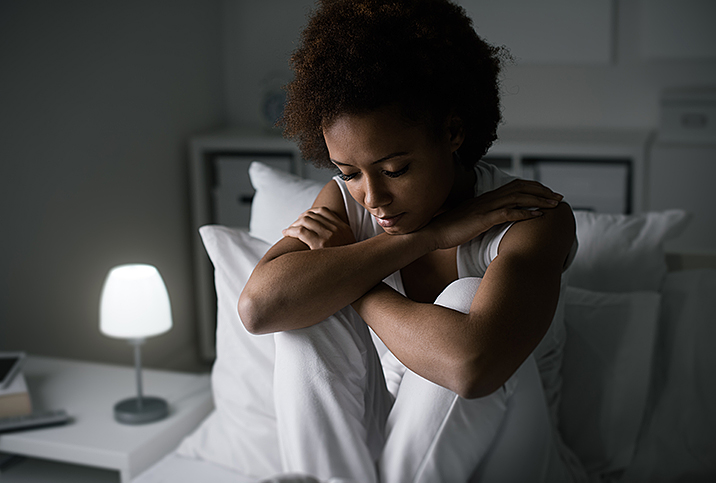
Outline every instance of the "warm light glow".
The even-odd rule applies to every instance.
[[[100,305],[100,329],[102,333],[111,337],[124,338],[143,338],[158,335],[169,330],[172,325],[171,307],[167,290],[160,274],[154,266],[142,264],[119,265],[110,270],[103,286]]]

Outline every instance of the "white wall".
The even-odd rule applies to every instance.
[[[285,78],[287,83],[291,76],[288,63],[290,55],[296,46],[301,30],[314,3],[312,0],[224,0],[224,56],[228,117],[231,124],[254,126],[265,126],[261,113],[261,100],[267,81],[276,77]]]
[[[614,17],[612,24],[612,62],[604,64],[553,65],[519,62],[506,69],[503,80],[504,98],[504,113],[506,125],[516,127],[564,127],[653,129],[658,125],[660,95],[663,89],[671,87],[716,84],[716,58],[685,60],[649,60],[640,43],[645,1],[638,0],[615,0],[611,7]],[[272,72],[287,72],[286,63],[313,2],[309,0],[276,0],[270,1],[226,0],[225,31],[225,56],[229,121],[234,124],[261,125],[260,100],[262,92],[262,80]],[[515,31],[520,24],[506,24],[497,28]],[[462,0],[466,7],[482,0]],[[550,35],[549,26],[543,25],[544,35]],[[480,19],[474,19],[479,31]]]
[[[102,281],[111,266],[132,261],[156,264],[168,285],[174,313],[174,327],[169,333],[149,340],[143,353],[147,366],[193,368],[197,361],[190,242],[186,143],[189,136],[224,124],[221,18],[222,4],[218,1],[179,0],[55,1],[4,0],[0,4],[0,208],[0,350],[24,350],[37,354],[130,364],[133,352],[125,342],[106,338],[98,332],[98,305]]]
[[[618,129],[656,133],[660,120],[660,100],[665,89],[716,86],[716,44],[713,21],[716,16],[716,2],[708,0],[514,0],[458,0],[473,17],[476,28],[488,41],[514,49],[515,63],[506,68],[502,79],[504,127],[527,131],[537,128],[595,130]],[[313,4],[313,0],[275,0],[269,1],[225,0],[225,61],[229,120],[232,124],[258,126],[263,124],[260,108],[266,79],[276,71],[289,78],[286,63]],[[698,190],[691,176],[710,172],[712,160],[701,160],[692,174],[680,174],[679,184],[671,184],[673,194],[668,200],[668,207],[686,209],[694,215],[689,230],[693,243],[678,246],[678,251],[716,254],[716,240],[707,227],[716,225],[716,217],[707,207],[716,203],[716,195]],[[649,172],[647,156],[643,179],[636,181],[644,192],[656,190],[659,183]],[[665,169],[666,179],[671,179],[684,166],[678,155]],[[643,209],[665,209],[664,203],[643,204]],[[552,50],[546,53],[534,51],[533,45],[543,45]],[[596,24],[609,32],[594,31]],[[582,35],[590,35],[590,42],[583,42]],[[571,38],[575,45],[563,46]]]

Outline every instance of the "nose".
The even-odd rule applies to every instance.
[[[373,177],[366,176],[364,184],[364,207],[373,209],[388,205],[392,201],[392,197],[389,191],[381,180]]]

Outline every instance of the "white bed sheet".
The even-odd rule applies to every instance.
[[[632,463],[622,475],[612,475],[608,480],[622,483],[692,481],[716,481],[716,414],[716,297],[716,270],[692,270],[668,274],[662,293],[662,307],[654,365],[654,375],[644,422]],[[133,483],[175,483],[205,481],[216,483],[255,483],[259,481],[214,464],[184,457],[171,453],[135,479]]]
[[[187,458],[172,452],[134,479],[131,483],[181,483],[185,482],[238,483],[255,483],[259,481],[218,465],[196,459]]]

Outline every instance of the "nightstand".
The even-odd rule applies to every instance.
[[[213,409],[209,374],[195,374],[146,369],[142,372],[146,395],[163,397],[169,404],[169,416],[164,420],[137,426],[121,424],[113,420],[113,406],[119,400],[136,395],[134,368],[128,367],[51,358],[29,356],[23,369],[32,397],[34,410],[65,409],[73,419],[68,425],[0,434],[0,452],[26,456],[30,459],[9,468],[2,476],[11,480],[13,473],[28,472],[23,466],[35,464],[51,468],[53,473],[63,466],[68,472],[73,469],[88,470],[92,467],[119,474],[117,480],[126,483],[175,448]],[[51,464],[43,460],[66,463],[66,465]]]

